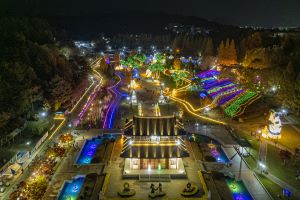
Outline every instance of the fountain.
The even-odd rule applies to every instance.
[[[166,195],[166,193],[162,191],[162,185],[160,182],[157,188],[156,189],[153,183],[151,183],[150,188],[151,190],[149,194],[147,195],[151,198],[162,197]]]
[[[199,190],[197,186],[195,185],[190,184],[192,183],[187,183],[186,187],[185,187],[181,193],[182,196],[192,196],[198,193]]]
[[[125,182],[123,186],[123,190],[120,192],[118,192],[118,195],[122,197],[130,197],[134,195],[136,194],[134,193],[136,193],[134,189],[130,189],[130,186],[128,182]]]

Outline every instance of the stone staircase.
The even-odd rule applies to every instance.
[[[171,181],[171,177],[170,174],[140,174],[139,177],[139,181],[142,182],[169,182]]]

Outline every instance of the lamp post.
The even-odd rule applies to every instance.
[[[47,115],[47,113],[48,112],[44,111],[40,113],[41,118],[42,117],[46,117]]]
[[[241,173],[242,167],[243,157],[242,159],[243,153],[243,146],[239,146],[239,148],[242,147],[242,150],[240,154],[240,158],[241,158],[240,162],[239,171],[238,180],[242,179],[241,178]]]
[[[264,163],[260,162],[259,161],[259,165],[261,170],[261,174],[265,171],[266,167],[266,165]]]

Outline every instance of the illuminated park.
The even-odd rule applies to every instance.
[[[227,25],[199,18],[179,15],[142,12],[138,14],[123,12],[110,14],[103,11],[99,14],[87,14],[88,10],[69,16],[61,12],[58,5],[55,16],[48,13],[27,18],[9,16],[0,18],[0,27],[6,27],[0,34],[0,165],[0,200],[78,200],[153,199],[158,200],[173,199],[222,200],[300,200],[300,28],[273,28]],[[109,7],[96,3],[92,11]],[[34,5],[39,2],[27,2]]]
[[[266,148],[261,143],[265,140],[270,142],[281,139],[282,125],[279,112],[270,109],[265,126],[256,132],[256,137],[261,137],[259,155],[260,160],[253,169],[249,164],[251,143],[243,141],[248,139],[236,135],[233,128],[247,113],[251,106],[261,104],[262,94],[237,83],[233,78],[226,77],[226,72],[219,67],[211,66],[207,69],[196,72],[188,70],[186,65],[193,63],[198,66],[197,60],[178,58],[169,51],[161,52],[153,48],[150,52],[133,51],[128,54],[122,51],[111,57],[107,54],[92,61],[92,76],[90,84],[79,101],[69,112],[70,117],[77,107],[81,106],[67,123],[65,114],[59,112],[54,119],[60,122],[51,134],[58,143],[48,149],[48,156],[33,160],[32,175],[9,196],[27,199],[34,195],[57,196],[58,200],[106,197],[104,198],[181,198],[186,197],[202,199],[216,198],[216,194],[211,194],[212,190],[224,189],[218,193],[226,199],[268,199],[270,195],[252,170],[261,176],[268,175]],[[67,127],[65,135],[56,134],[65,123]],[[112,75],[105,74],[109,67],[114,67]],[[36,194],[32,193],[34,183],[39,185]],[[202,168],[196,163],[197,159],[202,163]],[[64,171],[69,169],[73,171],[67,175]],[[49,187],[45,181],[51,177]],[[176,185],[178,191],[171,190]],[[55,167],[58,161],[60,167]],[[158,181],[159,187],[154,187]],[[145,190],[139,186],[149,188]]]

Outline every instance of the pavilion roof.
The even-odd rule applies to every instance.
[[[183,124],[174,116],[152,116],[148,117],[142,116],[134,116],[133,119],[126,124],[124,130],[124,135],[131,136],[175,136],[184,135],[185,133],[184,129],[183,128]]]
[[[127,138],[124,142],[123,148],[121,153],[121,157],[128,158],[133,158],[154,159],[175,158],[189,157],[189,154],[182,140],[170,141],[155,143],[142,143],[138,141],[130,142],[131,139]]]

